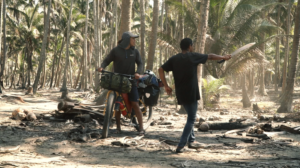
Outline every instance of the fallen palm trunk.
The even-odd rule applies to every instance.
[[[32,163],[39,164],[43,163],[56,162],[61,162],[66,159],[64,159],[61,157],[55,157],[51,158],[47,158],[39,159],[23,160],[16,160],[18,159],[10,160],[6,160],[1,162],[1,164],[5,164],[9,163],[14,164],[27,164]]]
[[[273,137],[278,135],[282,135],[286,134],[286,131],[283,131],[279,132],[265,132],[263,133],[269,136],[269,137]]]
[[[176,146],[178,145],[179,141],[177,141],[166,139],[161,137],[160,136],[159,141],[164,142],[167,144],[171,145]]]
[[[177,146],[179,142],[180,141],[176,141],[168,139],[167,139],[160,137],[159,140],[160,141],[165,143],[169,145]],[[199,148],[206,149],[218,147],[222,146],[224,145],[215,145],[217,144],[210,145],[209,143],[209,145],[201,143]]]
[[[82,121],[83,122],[88,122],[92,120],[90,119],[103,120],[104,118],[104,117],[103,113],[99,112],[100,110],[98,109],[104,107],[103,105],[99,106],[94,106],[96,105],[89,106],[81,104],[77,104],[73,102],[65,101],[60,101],[58,105],[58,111],[56,111],[56,114],[55,119],[63,118],[64,119],[72,119],[76,118]]]
[[[254,137],[259,138],[266,140],[266,139],[270,139],[270,137],[268,135],[264,134],[252,134],[246,133],[245,135],[250,137]],[[243,135],[243,134],[239,132],[240,133],[236,133],[239,135]]]
[[[300,134],[300,129],[299,131],[296,126],[296,129],[283,125],[281,125],[280,128],[280,130],[289,132],[295,134]]]
[[[236,139],[243,141],[243,142],[252,143],[254,139],[258,139],[255,137],[251,137],[253,138],[247,137],[237,136],[235,135],[225,134],[221,137],[225,138]]]
[[[9,153],[17,151],[20,147],[21,146],[16,146],[18,147],[8,149],[0,148],[0,153]]]
[[[229,130],[238,129],[245,128],[258,124],[256,123],[243,123],[235,122],[231,123],[227,122],[215,122],[213,123],[208,123],[210,131],[211,130]]]
[[[227,134],[231,134],[235,133],[244,132],[247,130],[245,129],[234,129],[236,130],[231,130],[224,133]]]

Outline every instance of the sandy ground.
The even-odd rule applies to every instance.
[[[131,139],[137,138],[137,132],[131,126],[122,126],[123,133],[119,134],[111,134],[105,139],[93,138],[85,142],[78,142],[70,139],[68,135],[70,130],[78,127],[78,123],[58,122],[46,120],[39,120],[31,122],[27,121],[17,121],[10,118],[12,111],[18,107],[27,108],[31,108],[36,115],[51,113],[58,108],[57,107],[61,93],[56,89],[50,90],[40,90],[36,96],[26,95],[24,90],[6,90],[0,99],[0,149],[8,149],[20,146],[18,150],[9,153],[0,151],[0,167],[28,167],[32,168],[39,167],[79,167],[160,167],[164,168],[169,167],[278,167],[300,167],[299,146],[300,136],[289,133],[282,135],[275,136],[268,140],[256,140],[252,143],[246,143],[240,140],[219,137],[227,131],[225,130],[214,130],[206,132],[199,132],[195,127],[196,140],[207,145],[216,145],[216,146],[198,150],[186,148],[187,152],[177,155],[174,151],[176,147],[159,141],[159,137],[174,140],[179,140],[186,120],[186,114],[176,115],[175,105],[165,104],[172,99],[164,98],[161,105],[155,106],[153,120],[158,120],[162,117],[167,121],[172,122],[172,126],[160,125],[150,126],[147,130],[146,136],[141,139]],[[221,117],[218,121],[209,121],[212,122],[227,122],[232,118],[236,118],[244,116],[249,117],[253,117],[252,108],[243,109],[241,101],[241,91],[236,91],[221,95],[221,100],[220,109],[214,108],[210,110],[198,111],[199,116],[206,118],[213,116]],[[268,111],[265,115],[273,115],[279,106],[273,101],[277,93],[268,89],[269,96],[265,97],[256,97],[251,100],[257,102],[259,106]],[[95,95],[88,92],[82,92],[70,91],[69,95],[73,99],[86,102],[90,102],[94,99]],[[273,121],[272,127],[283,124],[289,126],[300,126],[300,123],[292,120],[285,121]],[[111,142],[124,140],[124,137],[132,141],[130,147],[112,145]],[[16,96],[21,96],[25,102],[24,104],[12,98],[3,97],[3,95]],[[102,126],[100,121],[100,126],[93,126],[101,134]],[[230,112],[226,115],[220,115],[220,110],[221,109]],[[280,140],[287,143],[274,143]],[[295,98],[296,106],[298,100],[296,95]],[[285,113],[280,113],[279,116],[285,116]],[[26,124],[26,127],[19,124]],[[114,127],[111,132],[116,128]]]

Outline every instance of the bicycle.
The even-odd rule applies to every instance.
[[[114,116],[116,111],[119,110],[121,111],[123,116],[128,119],[130,119],[130,122],[138,132],[139,131],[139,127],[136,116],[135,115],[134,110],[131,106],[130,102],[128,98],[128,93],[121,93],[117,91],[111,90],[110,89],[106,95],[106,99],[104,111],[104,120],[103,125],[102,138],[107,138],[109,131],[109,127],[111,123],[111,121]],[[144,116],[143,118],[143,122],[144,128],[145,129],[149,126],[152,118],[152,106],[146,106],[143,100],[143,95],[139,90],[139,102],[140,108],[143,114],[143,116],[146,115],[147,113],[147,117],[145,123],[144,120]],[[107,71],[102,70],[102,73],[106,73],[117,74],[122,76],[127,77],[132,81],[134,77],[134,75],[130,75],[115,73]]]

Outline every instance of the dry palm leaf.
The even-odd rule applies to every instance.
[[[158,38],[157,40],[157,44],[160,46],[165,47],[163,48],[168,48],[168,49],[172,51],[170,52],[176,53],[180,52],[172,46],[174,45],[172,45],[166,41],[163,40]]]
[[[227,61],[225,69],[223,76],[229,74],[242,74],[248,71],[254,67],[260,65],[258,64],[264,63],[266,62],[265,57],[263,52],[256,47],[255,43],[250,43],[246,45],[233,52],[232,55],[233,56],[231,60]]]

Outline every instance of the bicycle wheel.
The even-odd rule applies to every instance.
[[[140,103],[139,101],[141,112],[144,114],[145,113],[147,114],[146,118],[144,115],[143,117],[143,126],[145,131],[150,125],[152,118],[152,106],[146,106],[142,100],[140,98]],[[132,110],[132,122],[137,131],[139,131],[139,126],[137,118],[135,114],[134,110]]]
[[[112,90],[110,93],[109,91],[109,94],[107,98],[105,114],[103,125],[102,136],[102,138],[107,138],[109,131],[109,125],[110,125],[113,114],[114,103],[115,99],[115,94]]]

